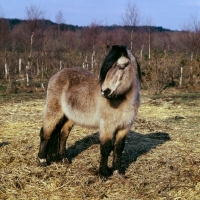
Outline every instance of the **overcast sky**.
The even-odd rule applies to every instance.
[[[141,25],[146,25],[149,20],[153,26],[160,26],[174,30],[181,30],[184,24],[186,24],[192,16],[200,19],[200,0],[0,0],[0,5],[3,17],[8,18],[13,18],[26,19],[26,7],[30,7],[32,5],[39,7],[43,11],[45,11],[45,18],[51,20],[55,22],[56,15],[60,10],[62,13],[66,24],[70,24],[74,25],[85,26],[89,25],[93,22],[99,23],[102,25],[122,25],[122,17],[124,14],[129,1],[132,5],[132,3],[136,5],[141,17]]]

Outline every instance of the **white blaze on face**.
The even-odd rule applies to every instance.
[[[121,56],[123,57],[121,57],[117,60],[117,64],[120,65],[124,65],[128,64],[129,60],[127,57]]]
[[[104,97],[104,90],[108,89],[107,88],[111,91],[110,92],[108,96],[110,95],[110,96],[114,93],[116,93],[116,91],[121,84],[122,82],[121,78],[122,78],[124,72],[118,68],[124,69],[127,65],[128,67],[129,62],[130,62],[129,58],[125,57],[126,56],[122,56],[117,60],[116,65],[116,67],[112,68],[111,68],[106,77],[108,77],[107,78],[102,85],[102,91],[101,93]],[[113,73],[115,73],[114,77],[113,74]]]
[[[123,56],[121,57],[117,60],[117,65],[124,66],[128,64],[129,63],[129,59],[126,57]],[[111,94],[112,93],[117,90],[117,89],[121,83],[121,75],[123,74],[119,74],[119,76],[117,80],[114,85],[113,89],[111,90]]]
[[[119,86],[121,82],[122,81],[117,80],[117,81],[114,87],[112,92],[114,92]]]

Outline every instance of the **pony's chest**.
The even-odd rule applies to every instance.
[[[133,123],[135,117],[134,108],[133,106],[130,107],[123,110],[121,110],[121,111],[117,116],[119,121],[121,121],[121,123],[125,124],[129,124]]]
[[[131,106],[127,107],[120,107],[116,108],[108,107],[106,108],[105,106],[104,110],[99,113],[101,115],[100,118],[103,119],[104,123],[109,124],[111,123],[112,124],[120,127],[132,125],[134,121],[135,117],[134,106]]]

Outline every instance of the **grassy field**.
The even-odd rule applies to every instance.
[[[182,199],[194,200],[200,199],[200,94],[182,94],[155,96],[142,95],[142,103],[137,120],[126,140],[125,149],[123,155],[123,164],[125,175],[125,180],[114,175],[104,182],[98,177],[99,157],[99,143],[98,130],[90,130],[75,126],[67,142],[68,148],[67,153],[71,164],[65,166],[55,163],[45,168],[38,167],[36,162],[39,144],[39,131],[42,124],[42,112],[45,100],[45,93],[32,93],[30,94],[0,95],[0,199],[100,199],[127,199]],[[111,158],[109,162],[111,165]]]

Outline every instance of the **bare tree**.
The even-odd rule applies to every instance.
[[[192,84],[194,80],[193,80],[195,76],[194,75],[194,57],[196,57],[196,55],[200,53],[200,22],[196,16],[191,16],[191,17],[188,23],[184,25],[183,29],[184,33],[183,36],[183,40],[185,44],[186,49],[190,51],[190,71],[189,75],[190,79],[190,83]]]
[[[29,28],[32,33],[33,35],[34,33],[34,32],[38,27],[39,22],[37,21],[44,19],[44,11],[41,10],[40,7],[33,5],[29,6],[31,7],[26,7],[26,18],[27,18],[29,22],[28,25],[29,23]]]
[[[38,6],[32,5],[30,7],[26,7],[26,16],[28,20],[28,26],[31,33],[30,40],[30,52],[29,57],[28,68],[30,67],[29,64],[30,66],[30,61],[32,58],[32,53],[33,41],[35,32],[38,28],[39,24],[39,20],[45,19],[44,18],[44,11],[41,10]]]
[[[4,56],[4,65],[5,79],[8,80],[9,74],[9,70],[7,62],[7,55],[6,44],[8,39],[9,27],[8,23],[5,21],[3,11],[1,7],[0,8],[0,48],[5,51]]]
[[[59,37],[60,35],[60,25],[63,23],[65,23],[65,18],[64,20],[63,14],[61,10],[60,9],[56,15],[56,22],[58,25]]]
[[[44,11],[40,9],[41,8],[35,5],[30,5],[30,7],[26,7],[26,17],[30,20],[34,20],[43,19],[44,17],[45,12]]]
[[[40,7],[33,5],[29,6],[31,7],[26,7],[26,17],[29,23],[28,22],[29,28],[30,30],[33,35],[36,29],[37,29],[39,24],[39,20],[45,19],[44,18],[45,11],[44,13],[44,11],[40,9]]]
[[[134,33],[135,28],[139,23],[140,19],[140,15],[136,5],[133,3],[128,2],[127,7],[126,7],[124,16],[122,18],[123,25],[128,27],[130,30],[130,48],[132,51],[133,47]]]
[[[63,18],[63,14],[61,10],[60,9],[56,15],[56,22],[58,26],[58,36],[60,37],[61,36],[61,32],[60,25],[64,23],[65,21],[64,16]],[[62,61],[60,60],[59,64],[60,62],[60,71],[62,68]],[[60,40],[59,43],[61,42]]]
[[[153,21],[149,18],[148,20],[147,18],[148,30],[148,50],[149,54],[148,52],[149,56],[149,58],[148,56],[149,60],[149,64],[150,64],[151,54],[151,21]]]
[[[185,43],[185,46],[190,50],[192,54],[196,54],[197,52],[200,48],[200,22],[196,16],[191,16],[191,17],[188,23],[183,26],[183,30],[185,34],[183,34]]]
[[[92,22],[90,26],[86,28],[85,29],[83,32],[84,41],[84,45],[86,48],[86,52],[85,59],[83,64],[84,68],[87,68],[88,66],[88,53],[91,54],[91,71],[93,72],[95,71],[96,59],[96,47],[95,45],[97,44],[99,33],[100,35],[100,23]]]

